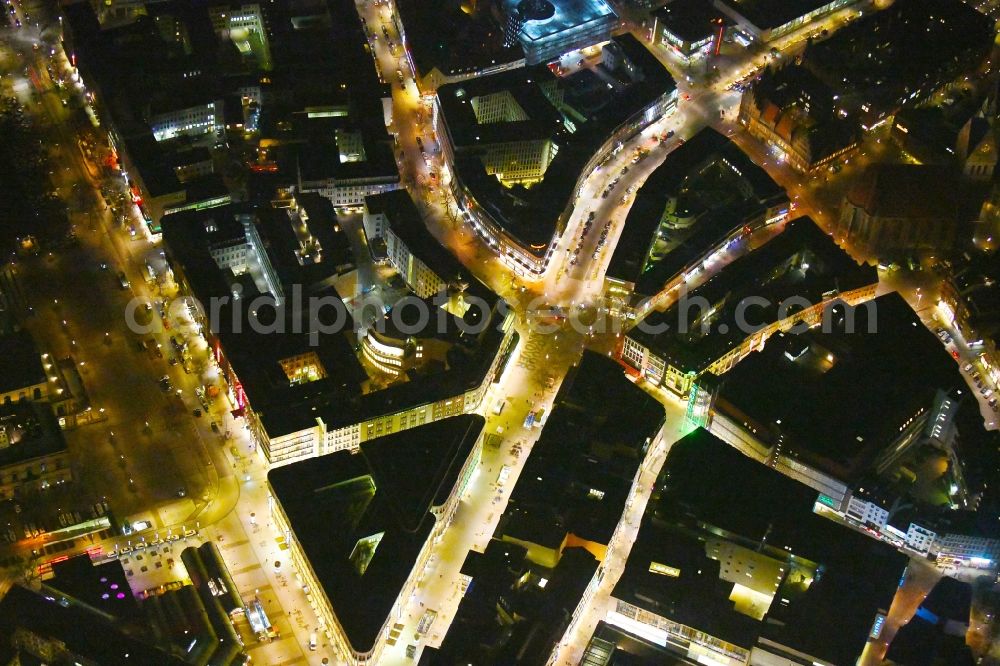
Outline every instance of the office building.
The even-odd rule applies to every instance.
[[[219,38],[229,39],[244,58],[252,59],[258,69],[266,71],[271,70],[273,65],[267,27],[263,9],[258,3],[230,3],[228,4],[214,5],[208,9],[212,26]]]
[[[673,80],[653,55],[631,35],[623,35],[602,46],[600,64],[561,77],[545,66],[530,67],[443,86],[438,90],[434,120],[455,198],[474,231],[491,246],[505,264],[520,275],[537,276],[545,272],[555,244],[573,210],[575,193],[585,178],[622,142],[676,108],[677,91]]]
[[[997,156],[996,140],[990,122],[977,107],[985,106],[981,99],[964,99],[957,102],[952,98],[944,98],[952,104],[929,105],[918,108],[905,108],[894,115],[891,138],[907,153],[923,164],[949,165],[955,167],[968,177],[975,180],[990,180],[995,169]]]
[[[477,415],[462,415],[366,441],[355,454],[344,450],[270,471],[267,478],[275,523],[290,545],[294,567],[312,592],[313,605],[339,658],[349,664],[378,663],[392,627],[417,586],[429,557],[431,545],[451,523],[462,496],[479,463],[485,419]]]
[[[662,312],[654,311],[624,338],[620,358],[653,385],[660,386],[687,398],[702,375],[720,376],[728,372],[752,352],[763,348],[770,336],[795,327],[814,326],[820,323],[828,306],[834,302],[863,303],[873,298],[879,281],[875,268],[856,263],[808,218],[798,218],[762,247],[733,261],[689,294],[683,293],[674,305]],[[754,308],[745,307],[752,299]]]
[[[855,663],[870,639],[878,638],[908,559],[890,547],[813,513],[814,491],[739,453],[701,428],[672,444],[622,574],[612,592],[612,606],[603,621],[640,641],[619,641],[622,651],[659,650],[664,662],[673,653],[694,662],[732,665],[773,663],[830,666]],[[835,633],[816,629],[837,626]]]
[[[783,189],[761,168],[755,165],[733,142],[707,127],[672,151],[660,166],[652,172],[637,192],[606,271],[604,288],[615,309],[632,318],[648,312],[669,296],[677,282],[697,273],[708,258],[760,230],[785,221],[791,213],[792,207]]]
[[[619,19],[607,0],[501,0],[501,7],[505,20],[503,28],[505,45],[511,46],[517,41],[523,50],[526,64],[533,65],[555,60],[566,53],[578,50],[610,40],[612,31]]]
[[[194,313],[208,341],[235,413],[246,418],[253,440],[268,463],[276,465],[344,449],[355,449],[366,440],[479,409],[485,394],[504,369],[518,340],[508,308],[477,281],[469,280],[461,292],[434,298],[422,327],[403,338],[393,336],[394,327],[381,324],[382,317],[405,324],[406,299],[401,313],[381,311],[371,325],[356,328],[352,314],[333,285],[344,271],[353,267],[326,248],[336,243],[343,230],[327,241],[318,230],[303,247],[299,222],[288,200],[278,200],[274,207],[258,208],[254,215],[233,205],[205,211],[189,211],[164,218],[166,256],[177,282],[203,306]],[[428,356],[404,373],[401,364],[389,363],[411,346],[416,361],[416,347],[426,343]],[[281,306],[275,319],[251,317],[250,310],[275,303]],[[307,318],[315,307],[324,307],[322,328]],[[302,252],[304,246],[318,251]]]
[[[398,19],[397,26],[404,42],[399,48],[404,49],[422,90],[434,90],[442,85],[519,68],[525,65],[524,53],[517,39],[513,44],[505,42],[503,29],[493,14],[493,3],[482,0],[444,0],[432,4],[418,0],[399,0],[396,4]]]
[[[43,356],[35,345],[29,332],[22,330],[0,336],[0,404],[5,405],[26,400],[35,401],[46,399],[55,387],[50,389],[51,382],[43,364],[49,363],[47,354]]]
[[[1000,270],[991,256],[974,256],[968,261],[959,260],[943,281],[940,300],[937,309],[944,322],[954,327],[974,350],[979,353],[983,380],[1000,384],[1000,356],[998,342],[1000,330]]]
[[[154,138],[158,141],[166,141],[177,138],[196,138],[206,136],[214,141],[224,138],[223,117],[223,104],[221,100],[215,100],[207,103],[188,106],[182,101],[175,100],[173,104],[159,107],[150,117],[150,124]]]
[[[803,333],[778,335],[727,373],[723,384],[714,397],[711,430],[738,449],[780,471],[811,486],[828,497],[830,506],[841,507],[850,489],[876,484],[871,477],[890,468],[899,457],[939,436],[947,449],[952,435],[935,427],[941,414],[946,423],[966,388],[953,359],[898,294],[891,293],[853,308],[836,305],[823,312],[824,325]],[[991,469],[981,457],[967,462],[967,466]],[[967,439],[978,441],[977,428],[965,428]],[[960,484],[956,484],[954,500],[961,507]]]
[[[57,416],[61,417],[80,411],[87,406],[88,400],[74,360],[70,357],[56,360],[47,353],[41,353],[30,334],[22,328],[0,335],[0,406],[29,402],[43,402],[51,406]],[[4,300],[2,275],[0,275],[0,326],[2,326]],[[11,295],[16,298],[20,297],[19,289],[14,288]],[[17,301],[11,300],[12,306],[21,307]],[[20,316],[25,313],[15,311],[10,314]]]
[[[910,0],[893,3],[886,9],[869,13],[839,30],[829,38],[812,44],[801,63],[830,88],[844,112],[867,130],[885,121],[900,108],[917,106],[928,100],[933,93],[958,77],[973,71],[987,58],[993,43],[993,21],[959,0]],[[773,4],[783,6],[797,3],[776,0]]]
[[[572,369],[560,388],[540,438],[536,441],[513,489],[508,504],[483,555],[471,552],[461,570],[467,591],[439,651],[425,650],[421,664],[486,663],[520,663],[541,666],[546,663],[556,645],[570,636],[595,593],[605,564],[619,558],[625,543],[623,517],[628,500],[637,490],[639,475],[659,441],[665,420],[663,406],[624,377],[620,365],[598,353],[585,352],[578,366]],[[502,470],[497,483],[506,483]]]
[[[994,568],[1000,561],[1000,539],[976,534],[963,534],[950,533],[937,535],[929,551],[943,564],[987,569]]]
[[[244,664],[248,660],[233,624],[234,618],[243,611],[239,594],[214,543],[186,547],[180,557],[193,584],[173,584],[140,592],[141,604],[130,588],[130,576],[117,558],[93,562],[88,554],[59,558],[40,567],[39,589],[15,588],[0,604],[1,612],[14,614],[0,618],[0,651],[5,657],[12,646],[20,655],[21,663],[30,663],[29,654],[46,663],[112,664],[137,662],[152,664]]]
[[[563,382],[541,436],[534,446],[508,502],[507,508],[493,537],[526,546],[528,559],[542,566],[554,567],[566,546],[584,546],[601,562],[614,549],[622,513],[647,452],[659,437],[664,418],[662,406],[626,379],[619,364],[599,354],[586,351],[580,363]]]
[[[672,50],[685,61],[689,62],[696,58],[704,57],[716,51],[721,45],[729,20],[723,18],[723,13],[706,0],[671,0],[651,13],[651,17],[647,22],[653,42],[661,44]]]
[[[210,151],[203,146],[195,146],[188,150],[177,152],[171,156],[172,167],[177,178],[182,184],[211,175],[215,172],[213,159]]]
[[[771,42],[831,13],[854,4],[855,0],[715,0],[715,7],[732,21],[740,42],[746,45],[755,42]]]
[[[388,259],[410,289],[418,298],[427,299],[446,291],[451,285],[459,283],[467,272],[458,260],[433,237],[427,228],[407,190],[398,190],[380,195],[367,197],[365,201],[365,229],[370,241],[381,236],[385,241]]]
[[[317,193],[325,197],[339,210],[361,211],[366,197],[394,190],[400,187],[399,174],[391,148],[387,141],[371,143],[366,147],[360,132],[334,132],[334,143],[305,143],[294,147],[294,165],[297,176],[295,187],[297,192]]]
[[[590,552],[580,546],[568,546],[553,569],[540,569],[527,558],[525,547],[492,538],[482,553],[470,550],[459,573],[466,589],[450,626],[439,648],[424,647],[419,663],[423,666],[443,666],[460,663],[487,664],[517,663],[526,666],[543,666],[583,604],[600,564]]]
[[[392,123],[392,101],[389,84],[382,80],[373,60],[358,10],[349,0],[335,0],[329,3],[284,3],[264,5],[275,67],[259,82],[241,80],[236,92],[246,99],[246,119],[254,125],[252,139],[258,149],[255,161],[251,161],[250,200],[267,205],[276,190],[291,190],[297,193],[317,193],[327,198],[338,211],[362,211],[365,196],[399,188],[399,174],[394,154],[394,143],[387,129]],[[255,99],[254,85],[260,87],[260,100]]]
[[[107,614],[104,610],[97,610],[86,600],[81,600],[44,586],[39,590],[33,590],[18,584],[13,586],[0,602],[0,654],[7,663],[27,664],[32,663],[70,663],[93,664],[127,663],[131,662],[172,666],[180,666],[186,663],[182,658],[151,644],[148,632],[144,635],[135,618],[123,621]]]
[[[62,44],[75,66],[93,112],[105,130],[111,151],[110,167],[119,169],[151,236],[158,236],[160,218],[171,210],[187,207],[208,207],[228,201],[229,191],[220,188],[221,178],[208,183],[187,173],[183,183],[174,168],[174,153],[184,152],[192,143],[211,148],[225,144],[223,93],[214,63],[216,43],[205,8],[202,4],[149,2],[131,21],[120,23],[113,21],[102,26],[89,3],[75,3],[64,8]]]
[[[937,582],[917,609],[915,615],[897,631],[890,644],[885,657],[892,662],[917,666],[928,666],[947,663],[957,666],[971,666],[975,663],[972,652],[966,642],[966,635],[970,625],[973,585],[945,576]]]

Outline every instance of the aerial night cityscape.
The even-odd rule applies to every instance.
[[[1000,0],[0,0],[0,666],[194,665],[481,666],[1000,666]]]

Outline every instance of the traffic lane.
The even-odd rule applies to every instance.
[[[567,228],[573,232],[565,234],[556,253],[556,262],[563,261],[563,265],[555,264],[551,269],[557,283],[564,274],[579,281],[595,281],[612,255],[625,220],[639,190],[654,170],[659,167],[683,141],[677,135],[663,143],[654,137],[669,127],[681,128],[686,122],[676,118],[676,112],[658,122],[665,124],[650,136],[646,130],[629,140],[624,148],[606,164],[595,171],[585,184],[574,215]],[[579,289],[563,290],[563,298],[577,299],[581,293]],[[591,212],[595,213],[591,228],[587,231],[586,224]],[[636,161],[640,151],[647,151],[644,158]],[[602,233],[605,237],[601,243]]]
[[[105,409],[108,419],[106,426],[110,429],[117,429],[123,442],[121,455],[125,455],[130,465],[141,460],[144,439],[141,435],[142,426],[158,408],[163,409],[165,404],[151,377],[158,370],[148,354],[137,352],[133,346],[133,338],[115,314],[120,308],[110,305],[110,298],[101,303],[102,289],[80,291],[80,287],[89,281],[66,271],[55,271],[49,278],[35,281],[52,286],[48,295],[59,295],[59,310],[56,305],[36,309],[40,326],[59,337],[71,338],[78,343],[71,348],[92,405]],[[155,462],[136,479],[157,499],[167,498],[172,492],[167,484],[175,483],[178,476],[174,462],[161,458],[155,446],[150,449]],[[103,426],[86,426],[70,435],[71,442],[79,432],[85,440],[91,431],[100,430]],[[118,462],[113,457],[95,461],[99,470],[109,468],[108,463]],[[88,439],[102,439],[99,435]]]
[[[100,350],[104,348],[98,344],[90,344],[95,341],[105,342],[105,337],[101,332],[102,328],[106,334],[109,329],[108,324],[118,318],[111,316],[110,321],[106,318],[99,322],[90,321],[90,327],[83,326],[80,331],[67,334],[79,338],[77,347],[85,347],[92,350]],[[171,486],[178,475],[169,473],[170,459],[155,453],[138,459],[146,462],[139,467],[146,467],[149,473],[139,475],[159,480]],[[96,382],[98,387],[113,387],[118,386],[122,387],[126,394],[124,401],[116,401],[128,405],[131,398],[131,404],[151,404],[148,400],[136,401],[136,388],[144,386],[151,386],[141,382],[137,384],[129,382],[122,382],[120,377],[115,376],[109,381]],[[93,293],[89,292],[83,295],[67,296],[67,290],[60,290],[67,304],[74,304],[84,302],[94,303]],[[59,121],[59,108],[50,105],[47,110],[50,115],[55,117],[56,122],[46,127],[58,127],[62,125]],[[147,488],[154,488],[153,499],[165,497],[176,491],[172,490],[155,493],[155,484],[140,484]],[[78,150],[72,150],[70,159],[78,168],[82,162],[82,156],[78,154]],[[87,314],[101,313],[110,311],[108,307],[91,307],[86,310]],[[102,362],[98,365],[109,367],[122,367],[122,365],[114,363],[115,359]],[[88,320],[80,316],[79,311],[72,315],[75,322],[82,322],[86,325]],[[113,461],[116,457],[120,460],[121,453],[108,453],[108,460]],[[141,438],[132,432],[129,439],[133,442],[142,442]],[[60,318],[64,312],[55,312],[50,318]],[[138,421],[139,414],[132,414],[131,417],[134,422]],[[87,282],[75,280],[71,282],[73,286]],[[119,423],[119,431],[126,427],[124,423]],[[104,469],[111,467],[107,464],[98,466]],[[185,451],[184,459],[192,458]],[[99,393],[101,389],[95,389],[92,393]],[[60,276],[65,276],[66,272],[61,272]],[[121,339],[125,340],[127,336],[123,335]],[[129,367],[127,361],[123,367]],[[85,375],[89,370],[83,370]],[[111,308],[111,310],[118,310],[118,308]],[[93,333],[88,335],[88,330]]]
[[[548,376],[563,376],[582,351],[578,337],[569,332],[546,334],[532,333],[522,327],[525,341],[512,365],[491,393],[493,400],[502,399],[507,403],[501,415],[487,414],[487,431],[493,433],[502,429],[502,441],[497,449],[488,448],[483,451],[482,460],[450,528],[432,552],[428,567],[421,573],[415,594],[403,612],[403,636],[412,633],[428,608],[439,612],[430,634],[413,642],[421,645],[438,645],[446,633],[461,597],[458,593],[459,570],[469,550],[482,551],[503,514],[507,500],[541,430],[535,427],[523,428],[524,418],[528,412],[541,408],[549,409],[558,387],[555,383],[548,388]],[[384,658],[388,663],[403,663],[405,647],[411,641],[405,641],[388,650]],[[509,468],[508,481],[502,485],[496,482],[503,465]],[[532,348],[531,359],[522,358],[523,351]]]
[[[132,343],[131,333],[125,325],[124,311],[129,297],[107,293],[114,278],[110,271],[95,276],[87,269],[75,272],[59,266],[54,273],[31,282],[42,286],[42,298],[61,298],[58,311],[49,312],[42,308],[42,319],[48,318],[47,331],[62,331],[62,340],[52,340],[51,347],[83,356],[83,362],[90,355],[95,362],[81,368],[93,404],[107,405],[109,418],[123,431],[128,428],[133,441],[142,441],[135,424],[148,420],[149,412],[135,409],[122,409],[123,405],[153,405],[158,398],[149,377],[165,368],[152,366],[149,358],[139,355],[140,373],[128,372],[136,363],[127,350]],[[188,485],[199,487],[202,474],[197,467],[184,476],[176,473],[176,465],[154,454],[145,472],[139,472],[137,484],[149,489],[152,499],[162,499],[172,496],[187,477],[191,479]],[[109,357],[105,352],[108,331],[113,331],[111,340],[122,343],[126,350],[125,355]],[[110,367],[119,370],[106,380],[88,381],[88,375]],[[75,257],[70,267],[89,267],[99,262],[91,260],[78,261]],[[99,285],[105,283],[105,289],[85,288],[85,285]],[[190,456],[181,454],[174,457],[182,460],[190,460]],[[131,426],[126,426],[122,419],[132,420]],[[120,369],[126,369],[124,381]],[[55,287],[54,291],[44,285]]]

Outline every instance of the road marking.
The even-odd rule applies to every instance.
[[[230,549],[238,547],[249,543],[249,539],[243,539],[245,540],[235,542],[227,543],[223,543],[221,547],[223,549]]]

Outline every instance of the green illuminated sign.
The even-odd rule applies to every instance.
[[[686,413],[686,420],[697,427],[703,427],[707,426],[708,418],[708,404],[710,400],[710,393],[702,390],[692,381],[690,389]],[[695,373],[689,373],[690,376]]]
[[[819,502],[832,508],[838,508],[837,502],[832,498],[824,494],[820,494],[818,498]]]

